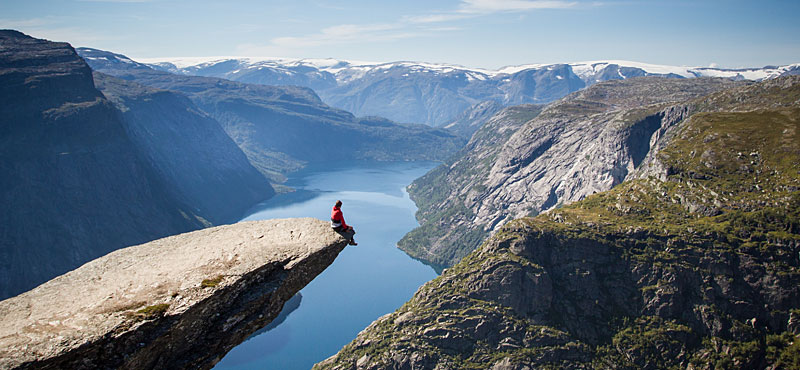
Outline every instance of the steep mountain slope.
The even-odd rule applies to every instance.
[[[216,121],[199,111],[186,97],[172,92],[155,89],[95,72],[94,76],[95,84],[107,98],[113,102],[121,112],[127,133],[140,152],[145,154],[151,164],[165,181],[172,196],[193,207],[196,213],[213,224],[233,222],[241,218],[242,214],[253,205],[274,195],[274,191],[265,177],[250,164],[244,154]]]
[[[377,115],[401,122],[413,122],[439,126],[452,121],[464,110],[482,101],[492,100],[505,106],[527,103],[548,103],[597,82],[643,76],[658,76],[679,78],[712,77],[757,80],[772,78],[782,75],[800,73],[800,65],[730,70],[726,69],[664,66],[624,61],[602,61],[560,64],[538,64],[506,67],[499,70],[477,69],[454,65],[408,62],[377,63],[353,62],[330,59],[224,58],[155,59],[146,61],[154,68],[180,74],[215,77],[250,83],[274,85],[296,85],[313,88],[327,104],[350,111],[357,115]]]
[[[68,44],[35,39],[15,31],[2,30],[0,34],[0,200],[3,210],[0,214],[0,298],[17,294],[76,267],[82,263],[124,246],[140,243],[156,238],[203,227],[194,210],[172,197],[156,172],[141,155],[127,134],[118,111],[95,87],[90,69]]]
[[[338,354],[318,365],[318,369],[423,369],[478,368],[502,370],[540,368],[602,368],[787,369],[800,367],[800,175],[796,168],[800,157],[800,77],[790,77],[718,92],[692,103],[708,109],[679,123],[663,144],[662,150],[648,159],[647,170],[613,189],[539,216],[514,220],[457,265],[421,288],[406,305],[374,322]]]
[[[226,131],[243,150],[253,164],[264,173],[270,175],[274,181],[279,181],[284,172],[299,168],[304,162],[361,159],[389,160],[444,159],[463,145],[463,139],[443,130],[420,125],[402,125],[383,119],[371,117],[357,118],[350,113],[327,106],[310,89],[291,86],[279,87],[241,83],[215,78],[178,75],[154,70],[120,55],[92,49],[80,48],[79,52],[95,70],[153,87],[180,92],[187,96],[201,109],[220,122]]]
[[[451,122],[444,125],[443,127],[452,131],[463,137],[471,138],[474,133],[495,114],[503,108],[503,105],[493,100],[490,100],[478,103],[465,110]]]
[[[689,108],[678,104],[689,99],[734,86],[738,83],[722,79],[668,79],[651,77],[600,83],[569,96],[544,108],[541,113],[523,124],[511,136],[507,132],[498,137],[494,137],[492,126],[479,130],[462,153],[414,182],[408,191],[419,207],[417,217],[422,225],[405,236],[399,243],[399,247],[414,257],[438,266],[451,266],[475,248],[483,239],[510,219],[530,215],[607,190],[623,181],[645,160],[646,156],[672,126],[690,114]],[[491,120],[504,120],[502,113]]]

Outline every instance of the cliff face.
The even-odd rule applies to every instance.
[[[796,164],[800,159],[800,78],[791,77],[719,92],[692,103],[711,112],[695,114],[675,127],[660,150],[635,177],[612,189],[538,216],[511,221],[473,253],[438,278],[422,287],[407,304],[373,323],[338,354],[315,367],[319,369],[437,369],[482,368],[500,370],[543,368],[629,368],[760,369],[797,368],[800,364],[800,179]]]
[[[192,210],[171,196],[154,170],[141,156],[127,135],[117,110],[94,86],[91,70],[68,44],[35,39],[14,31],[0,31],[0,192],[0,273],[0,297],[4,298],[21,292],[90,260],[118,248],[201,227],[202,223]]]
[[[242,83],[216,78],[179,75],[154,70],[120,55],[98,50],[82,48],[80,52],[94,70],[155,88],[176,91],[189,97],[195,105],[222,124],[226,132],[244,151],[251,163],[274,181],[279,182],[287,171],[299,169],[307,162],[316,162],[361,159],[380,160],[442,160],[460,148],[465,143],[463,139],[443,129],[435,129],[427,126],[398,124],[385,119],[357,118],[348,112],[326,106],[312,90],[294,86],[268,86]]]
[[[513,218],[533,215],[611,188],[628,178],[672,127],[692,113],[684,102],[719,90],[736,86],[734,82],[718,79],[693,79],[635,78],[627,80],[599,83],[545,107],[540,114],[531,116],[510,135],[505,133],[494,135],[492,126],[479,130],[465,152],[414,182],[409,188],[410,194],[419,207],[417,217],[422,225],[404,237],[399,244],[400,248],[415,257],[436,265],[451,266],[475,248],[486,237]],[[506,114],[501,113],[490,121],[503,120]],[[478,145],[477,140],[489,141]]]
[[[127,134],[164,180],[172,196],[193,207],[196,213],[212,224],[229,223],[240,219],[243,213],[253,205],[274,195],[274,191],[265,177],[250,164],[244,154],[216,121],[200,111],[184,96],[167,91],[150,88],[95,72],[94,77],[96,87],[120,110]]]
[[[347,242],[325,222],[308,218],[248,222],[211,228],[170,237],[113,252],[18,296],[0,302],[0,368],[73,369],[120,368],[124,369],[181,368],[210,368],[229,350],[275,318],[287,300],[331,264]]]
[[[442,126],[452,131],[463,137],[470,138],[486,122],[499,111],[503,108],[503,105],[495,101],[490,100],[481,102],[472,106],[464,111],[451,122]]]

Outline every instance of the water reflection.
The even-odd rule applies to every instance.
[[[382,315],[393,311],[409,299],[420,285],[437,276],[432,268],[410,258],[396,247],[396,241],[417,225],[414,215],[416,208],[403,188],[435,166],[434,162],[350,162],[324,164],[309,167],[291,176],[287,184],[299,190],[292,193],[280,194],[255,208],[245,220],[293,217],[312,217],[328,220],[334,200],[341,199],[344,204],[342,208],[347,223],[356,227],[359,246],[346,248],[331,266],[301,291],[303,298],[299,307],[288,316],[284,322],[273,329],[253,337],[235,348],[217,365],[216,369],[308,369],[314,364],[334,354],[370,323]]]

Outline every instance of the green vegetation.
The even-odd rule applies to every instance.
[[[158,304],[145,307],[141,309],[136,312],[136,317],[140,319],[147,320],[155,319],[164,315],[170,306],[170,304],[162,303],[164,304]]]
[[[423,368],[489,368],[500,360],[535,368],[618,368],[677,369],[800,368],[800,338],[786,331],[787,319],[800,315],[800,308],[794,306],[800,274],[798,255],[800,251],[800,127],[800,77],[790,78],[797,83],[787,91],[770,88],[781,81],[743,87],[744,107],[755,101],[782,102],[785,94],[794,97],[790,107],[771,105],[766,110],[698,113],[682,123],[679,131],[657,157],[663,171],[618,185],[612,190],[537,216],[512,221],[460,262],[424,286],[400,309],[376,322],[337,355],[338,364],[352,363],[366,355],[370,365],[428,364]],[[420,231],[434,231],[447,218],[472,216],[467,207],[430,207]],[[727,101],[732,92],[724,92],[698,102]],[[412,243],[426,240],[411,232]],[[518,302],[523,296],[533,297],[533,303]]]
[[[221,281],[222,281],[224,277],[223,275],[219,275],[215,277],[210,279],[204,279],[201,283],[201,287],[206,288],[214,287],[218,286]]]
[[[800,128],[800,109],[793,109],[785,112],[711,113],[694,116],[675,141],[660,154],[660,159],[668,169],[667,182],[652,178],[632,181],[551,213],[549,217],[540,217],[529,222],[581,234],[581,225],[592,224],[605,232],[624,233],[632,230],[645,231],[656,235],[698,241],[721,241],[727,244],[763,247],[777,240],[800,240],[800,174],[796,169],[796,160],[800,158],[800,145],[795,134]],[[703,148],[703,153],[691,148]]]
[[[726,369],[761,368],[768,363],[776,369],[795,369],[800,368],[800,340],[790,332],[784,332],[780,334],[770,334],[755,340],[747,341],[736,341],[726,340],[716,337],[704,338],[701,349],[697,351],[690,361],[695,368],[702,369]]]

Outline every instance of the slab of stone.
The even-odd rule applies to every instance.
[[[229,350],[277,316],[284,303],[328,266],[345,246],[347,242],[331,229],[327,222],[310,218],[244,222],[186,233],[115,251],[45,283],[35,289],[0,302],[0,368],[211,368]]]

